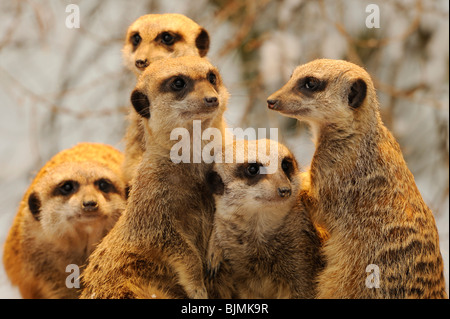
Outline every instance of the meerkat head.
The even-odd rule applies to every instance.
[[[193,120],[200,120],[203,128],[218,125],[222,120],[222,116],[225,110],[229,95],[224,85],[218,70],[204,58],[196,56],[186,56],[156,61],[149,66],[141,76],[136,87],[131,95],[131,102],[137,113],[144,119],[149,132],[156,132],[165,138],[175,128],[192,128]]]
[[[57,154],[42,168],[32,184],[26,198],[30,215],[30,220],[34,220],[33,224],[39,225],[41,235],[53,239],[74,238],[75,234],[89,234],[100,239],[115,223],[125,207],[127,195],[125,185],[121,178],[120,171],[120,163],[123,158],[121,153],[106,145],[91,143],[81,143],[73,148],[65,150]]]
[[[244,141],[244,152],[239,150],[235,142],[233,146],[236,159],[231,163],[226,163],[224,159],[220,164],[216,161],[212,171],[208,173],[207,180],[216,200],[216,213],[220,217],[226,219],[234,218],[239,214],[243,220],[266,219],[280,219],[291,210],[296,201],[300,186],[299,168],[294,156],[288,148],[274,140],[262,139],[255,141]],[[263,168],[268,166],[272,163],[277,163],[277,170],[271,174],[263,174]],[[256,147],[250,147],[251,142],[256,143]],[[277,152],[272,151],[277,148]]]
[[[28,198],[29,211],[37,222],[41,224],[43,233],[48,234],[51,238],[64,236],[91,230],[103,232],[110,229],[125,208],[125,186],[118,176],[106,167],[94,162],[84,162],[82,163],[63,163],[53,168],[35,184],[33,190]]]
[[[196,55],[203,57],[208,53],[210,40],[207,31],[192,20],[181,14],[148,14],[139,18],[128,28],[124,47],[122,51],[125,65],[138,76],[150,64],[154,61],[162,58],[183,56],[188,55]]]
[[[340,124],[344,127],[351,127],[355,125],[364,125],[368,122],[372,122],[377,118],[378,106],[376,99],[374,86],[368,73],[362,68],[350,62],[340,60],[320,59],[297,67],[289,80],[281,89],[269,96],[267,102],[270,109],[278,111],[284,115],[308,122],[319,127],[323,126]]]

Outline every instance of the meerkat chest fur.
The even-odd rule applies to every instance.
[[[175,228],[180,230],[186,236],[204,253],[206,246],[206,239],[212,223],[214,210],[214,203],[212,195],[206,187],[205,176],[210,165],[205,164],[183,163],[176,164],[166,157],[160,157],[153,152],[154,148],[149,148],[150,156],[145,155],[142,162],[138,169],[140,173],[136,177],[133,188],[130,198],[130,209],[136,214],[141,214],[140,218],[134,219],[140,223],[139,228],[151,227],[154,231],[154,235],[158,237],[163,236],[165,227],[155,228],[154,225],[161,224],[163,218],[171,218],[175,224]],[[153,202],[157,198],[159,203]]]

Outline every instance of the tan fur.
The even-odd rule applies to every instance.
[[[308,170],[300,173],[300,177],[301,183],[299,195],[302,203],[311,216],[314,215],[313,210],[315,206],[311,199],[309,195],[310,187],[310,173],[308,167]],[[321,225],[316,221],[313,224],[319,237],[322,246],[329,238],[329,232]]]
[[[205,183],[205,175],[212,164],[200,163],[175,163],[171,160],[170,151],[177,141],[169,139],[174,128],[186,128],[192,137],[193,120],[201,120],[202,130],[212,126],[223,132],[224,128],[223,116],[228,98],[228,93],[221,80],[218,71],[207,60],[194,56],[162,60],[153,63],[145,71],[132,94],[132,102],[136,110],[142,110],[141,103],[148,99],[150,117],[144,119],[146,139],[146,150],[142,161],[137,171],[128,202],[127,208],[112,231],[108,234],[90,258],[90,263],[85,272],[83,280],[86,285],[81,298],[143,298],[154,295],[164,298],[207,298],[202,271],[205,265],[207,244],[211,231],[214,211],[214,200]],[[189,78],[185,91],[174,92],[172,86],[179,77]],[[215,107],[205,106],[205,97],[217,97],[219,104]],[[216,75],[216,84],[211,84],[208,79],[211,72]]]
[[[216,211],[213,232],[209,246],[210,270],[212,285],[217,297],[224,298],[313,298],[315,294],[315,276],[322,266],[319,254],[320,242],[307,211],[299,200],[300,180],[298,165],[292,153],[283,145],[271,140],[258,140],[256,150],[247,154],[248,142],[246,142],[245,154],[236,155],[242,160],[231,163],[215,164],[214,171],[219,176],[211,182],[216,190]],[[258,174],[250,177],[246,169],[255,161],[264,167],[272,163],[276,165],[276,171],[272,174]],[[264,142],[266,155],[272,149],[278,149],[278,153],[272,154],[268,158],[260,157],[265,152],[259,148]],[[289,193],[280,195],[280,189],[287,189]],[[214,184],[221,187],[219,192]],[[229,283],[235,283],[231,288]]]
[[[140,17],[128,27],[124,46],[122,51],[124,62],[128,69],[133,72],[138,77],[146,67],[136,67],[136,61],[145,61],[150,64],[157,60],[170,57],[174,57],[194,55],[205,56],[209,48],[209,36],[206,30],[192,20],[185,16],[180,14],[149,14]],[[127,130],[125,138],[126,145],[125,152],[125,159],[123,168],[125,183],[130,184],[139,163],[145,150],[144,128],[143,123],[140,117],[132,109],[128,117],[129,124]],[[162,42],[161,35],[165,33],[169,33],[175,36],[176,40],[171,45],[167,45]],[[142,39],[137,47],[133,46],[132,39],[137,33]]]
[[[330,235],[323,250],[327,266],[319,276],[318,298],[446,298],[442,259],[440,252],[438,234],[432,212],[425,204],[415,184],[413,176],[407,167],[398,144],[382,122],[375,90],[369,74],[362,68],[346,61],[324,59],[314,61],[298,67],[286,85],[268,98],[269,107],[275,109],[283,114],[310,123],[313,132],[316,148],[310,169],[311,181],[309,196],[316,206],[314,213],[315,220],[326,228]],[[366,267],[372,264],[379,266],[380,288],[368,288],[365,280],[374,272],[366,272]],[[304,77],[314,77],[326,84],[323,89],[313,92],[306,87]],[[307,87],[314,86],[314,81],[309,80]],[[367,87],[364,95],[363,81]]]
[[[106,144],[80,143],[74,147],[60,152],[44,165],[34,179],[22,200],[5,244],[3,260],[7,273],[13,284],[18,286],[23,298],[76,298],[80,289],[66,287],[65,282],[67,276],[66,265],[75,264],[82,268],[96,245],[112,227],[125,207],[125,186],[121,179],[121,166],[123,159],[123,154]],[[71,195],[56,195],[55,190],[61,183],[70,180],[79,183],[79,189]],[[118,192],[105,193],[94,183],[102,179],[108,179]],[[30,197],[38,198],[40,202],[38,215],[33,216],[29,203]],[[83,209],[83,203],[96,202],[99,208]]]

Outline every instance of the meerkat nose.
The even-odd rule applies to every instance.
[[[98,209],[98,203],[95,201],[91,200],[89,201],[83,202],[82,207],[83,205],[83,210],[88,212],[95,211]]]
[[[206,97],[204,98],[205,104],[206,106],[211,107],[217,107],[219,103],[218,104],[218,100],[217,97]]]
[[[269,99],[267,100],[268,106],[268,108],[272,109],[276,109],[278,105],[278,102],[280,101],[273,99]]]
[[[139,60],[141,59],[137,60],[136,60],[135,64],[137,68],[143,69],[147,67],[149,64],[148,60],[147,59],[143,60]]]
[[[288,187],[280,187],[282,188],[278,188],[278,193],[280,197],[289,197],[291,194],[291,189]]]

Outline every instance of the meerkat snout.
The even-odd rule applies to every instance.
[[[93,212],[98,210],[98,202],[94,200],[89,200],[87,201],[83,201],[82,206],[83,210],[86,212]]]
[[[280,197],[289,197],[291,194],[291,189],[288,187],[282,187],[278,188],[278,193]]]
[[[140,59],[136,60],[135,65],[137,68],[142,70],[146,68],[149,64],[148,60],[147,59],[143,60]]]
[[[278,101],[279,100],[272,99],[268,99],[267,102],[268,104],[268,108],[271,109],[275,110],[277,109]]]
[[[204,98],[205,104],[206,106],[211,107],[217,107],[219,105],[217,97],[213,96],[215,97],[206,97]]]

